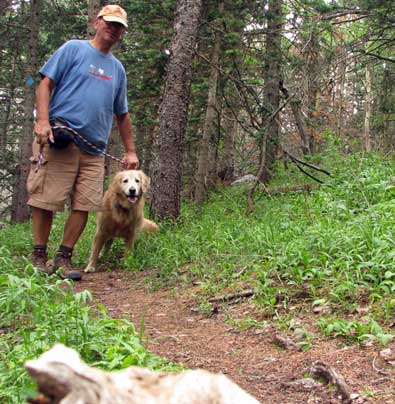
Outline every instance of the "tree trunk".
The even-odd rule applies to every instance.
[[[203,136],[201,142],[199,152],[197,174],[196,179],[195,196],[194,198],[196,202],[201,203],[205,200],[206,192],[206,188],[213,188],[215,185],[215,179],[216,173],[209,172],[209,168],[212,163],[208,160],[215,158],[215,151],[213,154],[213,149],[215,149],[215,125],[217,105],[217,87],[219,72],[219,64],[221,45],[221,33],[218,29],[215,34],[215,39],[211,57],[211,69],[208,87],[208,93],[207,106],[203,132]],[[220,1],[218,8],[219,15],[222,16],[224,9],[224,2]]]
[[[20,223],[29,220],[29,212],[27,204],[28,194],[27,195],[26,183],[28,171],[28,164],[31,151],[31,147],[33,136],[33,114],[35,98],[35,86],[27,84],[24,97],[24,125],[20,142],[19,164],[14,185],[11,213],[11,221]],[[25,77],[32,79],[36,77],[37,63],[38,34],[39,30],[39,15],[41,8],[41,0],[31,0],[30,7],[30,16],[29,20],[30,26],[30,33],[28,43],[27,61],[29,61],[26,70]]]
[[[382,132],[379,139],[379,144],[376,146],[381,150],[385,150],[387,145],[387,140],[389,137],[389,114],[387,113],[383,113],[383,127]]]
[[[346,76],[346,67],[347,59],[344,54],[342,58],[339,57],[340,63],[338,67],[338,76],[336,80],[335,91],[334,96],[334,100],[336,115],[336,135],[339,137],[342,137],[344,118],[344,113],[345,107],[344,105],[345,99],[344,95]]]
[[[7,90],[8,94],[3,106],[4,110],[4,115],[1,115],[1,124],[2,130],[0,134],[0,152],[3,157],[5,157],[7,153],[8,135],[8,129],[11,123],[10,120],[12,108],[12,105],[14,101],[16,86],[16,80],[15,80],[17,65],[17,57],[19,54],[19,41],[17,41],[17,45],[16,54],[17,56],[13,56],[11,65],[9,68],[9,75],[8,80],[9,86]]]
[[[268,113],[264,116],[265,126],[265,133],[261,148],[261,169],[259,175],[259,180],[268,183],[271,177],[272,166],[278,149],[279,135],[279,125],[275,111],[278,110],[280,100],[279,87],[281,75],[281,36],[283,21],[282,0],[269,0],[268,5],[267,20],[266,50],[265,61],[265,88],[266,102]]]
[[[394,121],[395,112],[394,101],[393,93],[395,88],[393,79],[395,74],[390,68],[385,68],[383,72],[382,82],[378,90],[379,94],[378,101],[379,109],[383,116],[383,123],[382,132],[380,135],[380,140],[377,146],[383,151],[387,153],[394,149],[393,134],[393,125],[390,124]]]
[[[172,40],[171,48],[163,100],[160,109],[160,132],[157,141],[157,157],[152,177],[153,181],[152,192],[151,217],[176,219],[180,213],[180,208],[182,181],[182,166],[183,144],[189,101],[191,68],[201,7],[201,0],[178,0],[174,28],[175,33]]]
[[[113,123],[110,134],[109,141],[107,147],[107,153],[111,155],[121,159],[124,155],[124,151],[119,132],[117,125],[114,121]],[[116,174],[119,170],[122,170],[122,165],[117,161],[105,155],[105,177],[111,177]]]
[[[320,110],[320,76],[322,65],[320,58],[319,45],[319,30],[311,19],[308,19],[307,25],[313,27],[309,36],[308,42],[306,46],[306,50],[303,55],[306,61],[307,96],[307,104],[308,130],[307,128],[309,149],[312,154],[316,150],[315,140],[315,135],[316,129],[319,125],[316,117]]]
[[[365,100],[365,117],[364,124],[363,143],[362,141],[364,151],[369,152],[372,150],[371,140],[370,125],[372,114],[372,88],[373,76],[372,71],[373,69],[371,64],[366,65],[366,78],[365,87],[366,91]]]
[[[220,160],[220,164],[219,175],[221,179],[224,183],[230,183],[234,180],[235,172],[235,137],[237,129],[237,119],[232,117],[231,112],[232,111],[226,110],[223,116],[224,147],[223,154]]]
[[[153,150],[155,142],[155,139],[157,139],[159,135],[159,132],[160,128],[159,123],[155,121],[148,135],[145,139],[143,153],[143,163],[142,168],[148,176],[150,176],[154,159],[153,156]]]
[[[306,155],[307,154],[311,154],[309,138],[306,130],[304,120],[301,109],[301,101],[298,99],[292,98],[294,99],[290,99],[290,105],[294,118],[296,126],[297,126],[301,140],[301,145],[302,153]],[[288,89],[281,84],[280,89],[283,93],[286,99],[291,98]]]
[[[135,142],[138,152],[141,169],[149,176],[151,171],[153,156],[152,157],[154,140],[158,137],[159,130],[158,113],[159,97],[152,97],[147,101],[138,103],[134,115],[134,125],[136,129],[135,134]]]
[[[95,31],[93,25],[93,23],[101,7],[101,3],[103,3],[99,0],[88,0],[88,12],[87,31],[87,35],[88,39],[92,39],[95,35]]]

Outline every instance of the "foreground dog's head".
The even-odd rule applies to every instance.
[[[121,197],[127,200],[130,204],[134,204],[141,199],[141,196],[147,192],[149,188],[149,178],[140,170],[125,170],[127,171],[122,171],[116,174],[111,184],[111,188],[114,189],[116,194]]]

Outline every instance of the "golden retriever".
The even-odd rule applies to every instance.
[[[97,213],[96,230],[88,264],[85,269],[85,272],[95,272],[99,255],[104,245],[109,249],[114,238],[123,238],[126,243],[126,247],[127,251],[132,250],[138,234],[140,231],[151,232],[156,232],[160,228],[154,222],[144,218],[144,194],[149,190],[149,178],[140,170],[126,170],[116,174],[104,196],[103,205],[103,211]]]

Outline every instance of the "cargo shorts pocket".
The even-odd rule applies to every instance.
[[[38,156],[31,156],[30,159],[30,170],[27,181],[27,190],[29,195],[35,194],[39,194],[43,192],[45,178],[47,169],[47,165],[48,161],[44,158],[43,158],[40,166],[38,166],[39,159]]]

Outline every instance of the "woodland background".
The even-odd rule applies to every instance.
[[[324,152],[328,141],[337,143],[343,153],[375,150],[386,154],[393,150],[395,139],[395,106],[393,93],[395,70],[393,54],[395,31],[394,1],[388,0],[359,0],[337,1],[309,0],[182,0],[146,1],[118,1],[129,15],[129,28],[122,42],[114,52],[127,70],[129,104],[141,166],[152,178],[154,196],[151,206],[151,215],[161,218],[178,218],[183,196],[202,204],[206,199],[207,191],[247,173],[255,174],[262,183],[269,183],[276,168],[276,160],[295,156],[314,163],[314,155]],[[25,185],[33,136],[35,88],[40,80],[36,72],[56,48],[69,39],[92,36],[91,22],[104,2],[99,0],[29,0],[2,0],[0,6],[0,28],[2,40],[0,44],[0,201],[1,221],[22,222],[28,220]],[[123,151],[116,136],[112,136],[108,152],[121,157]],[[120,168],[108,160],[107,174]]]
[[[121,261],[123,243],[116,243],[100,270],[75,286],[54,277],[43,277],[29,262],[32,243],[29,222],[2,227],[0,238],[0,403],[20,404],[36,394],[35,386],[22,365],[60,342],[78,351],[86,363],[111,371],[135,365],[158,370],[203,367],[216,372],[225,372],[263,403],[345,403],[331,384],[313,389],[302,390],[292,382],[306,378],[306,368],[317,359],[335,368],[358,397],[353,403],[393,403],[395,367],[395,270],[395,184],[393,147],[395,143],[394,66],[395,15],[393,1],[243,0],[187,0],[145,1],[119,1],[129,14],[129,30],[115,52],[127,70],[129,103],[140,162],[152,181],[151,216],[179,220],[161,223],[160,234],[141,236],[135,250]],[[65,40],[92,36],[91,23],[103,3],[99,1],[62,0],[0,1],[0,191],[0,223],[29,221],[25,192],[34,120],[34,97],[40,66]],[[72,256],[77,268],[85,267],[95,229],[93,215]],[[62,237],[65,215],[55,217],[48,248],[55,252]],[[254,174],[260,182],[244,187],[224,187],[245,174]],[[296,342],[296,349],[279,349],[272,338],[278,334]],[[120,158],[123,152],[115,129],[108,150]],[[293,165],[326,183],[311,190],[316,183]],[[108,176],[121,167],[107,160]],[[300,162],[331,171],[330,177]],[[245,214],[246,193],[250,214]],[[307,192],[291,192],[300,186]]]

